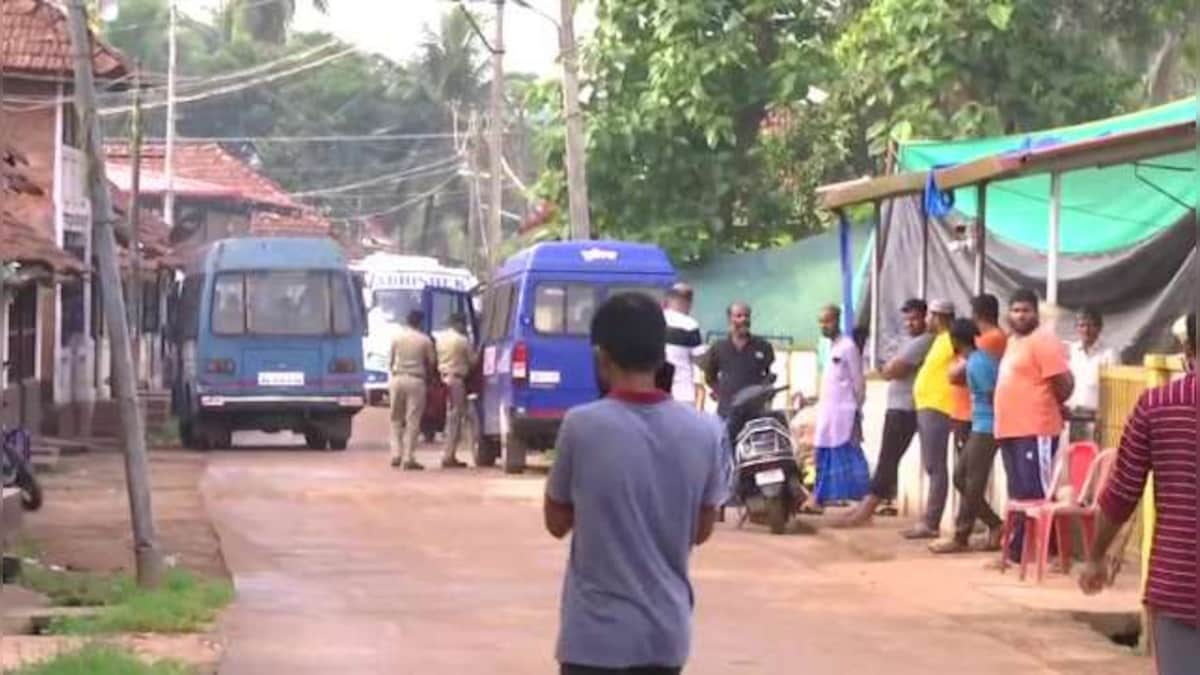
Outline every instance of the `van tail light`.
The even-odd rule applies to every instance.
[[[335,374],[354,373],[358,371],[358,367],[354,359],[342,357],[333,360],[330,364],[330,372]]]
[[[210,359],[207,363],[206,368],[206,372],[210,374],[226,375],[230,375],[234,374],[236,370],[234,360],[227,358],[220,358],[216,359]]]
[[[523,342],[519,342],[514,345],[512,353],[511,368],[511,375],[514,380],[524,381],[528,378],[529,362],[528,346]]]

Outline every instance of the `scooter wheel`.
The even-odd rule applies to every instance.
[[[766,520],[771,533],[778,535],[785,533],[789,514],[784,500],[781,496],[771,498],[766,501]]]

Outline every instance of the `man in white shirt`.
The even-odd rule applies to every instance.
[[[685,283],[677,283],[671,287],[667,294],[664,313],[667,329],[666,340],[666,361],[674,367],[674,375],[672,387],[672,398],[692,406],[696,406],[697,398],[693,366],[706,352],[698,323],[690,314],[693,298],[693,289]]]
[[[1075,388],[1066,405],[1070,415],[1070,440],[1085,440],[1094,438],[1096,418],[1100,405],[1100,368],[1119,364],[1113,351],[1103,346],[1099,340],[1104,322],[1099,311],[1091,307],[1084,307],[1077,314],[1076,329],[1079,340],[1069,344],[1069,366],[1075,381]]]

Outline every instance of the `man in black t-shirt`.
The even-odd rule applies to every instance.
[[[718,402],[718,415],[724,419],[728,414],[730,405],[734,397],[745,388],[769,382],[770,370],[775,358],[774,350],[770,343],[751,334],[751,309],[746,303],[736,302],[727,309],[730,332],[729,337],[721,340],[713,346],[704,370],[707,383]]]

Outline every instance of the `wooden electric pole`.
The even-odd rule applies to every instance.
[[[133,328],[132,345],[134,364],[135,384],[140,383],[142,352],[141,346],[143,301],[142,294],[140,219],[140,176],[143,137],[140,63],[135,63],[134,84],[131,123],[131,172],[128,214],[131,261],[130,301],[132,305],[130,315]]]
[[[586,170],[585,148],[582,114],[579,103],[578,62],[578,48],[574,30],[574,0],[561,0],[561,12],[559,34],[563,74],[562,87],[566,132],[566,161],[571,239],[591,239],[591,232]]]
[[[126,309],[119,275],[114,228],[114,215],[105,170],[101,130],[96,108],[96,97],[91,58],[93,50],[87,26],[86,10],[82,0],[68,0],[67,11],[74,65],[75,84],[74,101],[86,159],[93,218],[93,238],[99,270],[106,321],[111,337],[113,377],[124,437],[126,479],[131,516],[138,584],[144,587],[157,586],[161,580],[163,560],[158,548],[152,509],[145,436],[142,416],[136,398],[136,381],[133,371]]]
[[[504,119],[503,101],[504,73],[504,41],[503,32],[505,0],[495,0],[496,9],[494,41],[492,47],[492,58],[493,72],[490,93],[489,160],[490,168],[489,185],[490,189],[486,244],[489,279],[499,269],[502,208],[502,166]]]

